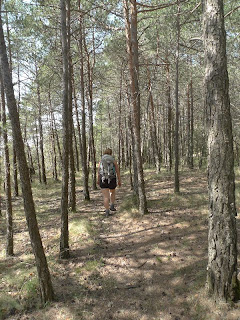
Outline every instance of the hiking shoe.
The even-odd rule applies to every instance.
[[[110,207],[111,212],[112,211],[116,211],[116,207],[115,209],[114,204],[111,204]]]
[[[107,218],[110,214],[110,213],[109,209],[106,209],[105,211],[105,215]]]

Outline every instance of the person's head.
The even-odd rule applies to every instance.
[[[112,149],[108,148],[104,151],[104,154],[112,155]]]

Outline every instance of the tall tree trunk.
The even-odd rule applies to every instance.
[[[2,167],[1,158],[0,160],[0,217],[2,217],[2,198],[1,194],[2,188],[1,190],[2,186]],[[2,114],[1,107],[1,103],[0,106],[0,124],[2,121],[1,112]],[[0,142],[2,138],[2,129],[0,125]]]
[[[81,129],[79,116],[77,100],[75,84],[73,71],[72,73],[72,81],[73,93],[74,105],[76,118],[77,126],[77,131],[79,143],[80,155],[81,164],[82,162],[82,144]]]
[[[132,121],[131,102],[131,98],[130,93],[128,90],[128,84],[126,84],[126,90],[127,100],[129,111],[127,122],[127,126],[130,133],[129,153],[129,157],[130,159],[129,163],[130,169],[130,182],[131,188],[137,196],[138,194],[138,177],[137,166],[136,155],[134,137]],[[133,180],[132,177],[132,167],[133,169]]]
[[[158,141],[157,134],[156,122],[155,115],[155,110],[153,98],[152,89],[152,85],[150,73],[149,68],[149,66],[147,66],[148,84],[149,97],[150,109],[150,114],[149,112],[150,118],[150,130],[152,137],[152,142],[154,153],[153,155],[155,160],[156,172],[158,173],[160,172],[161,164],[161,157],[160,142]]]
[[[50,122],[51,141],[52,146],[53,158],[53,164],[52,162],[53,170],[53,179],[56,181],[58,181],[58,177],[57,162],[56,146],[56,142],[54,126],[54,122],[52,106],[51,94],[51,90],[50,85],[49,83],[48,98],[49,104]]]
[[[76,169],[79,173],[80,170],[79,157],[79,155],[78,146],[76,132],[73,126],[73,135],[74,141],[75,155]]]
[[[5,165],[5,184],[6,206],[6,217],[7,233],[6,254],[10,256],[14,255],[13,254],[13,226],[12,205],[11,185],[10,170],[10,164],[9,151],[8,144],[7,123],[6,118],[5,101],[5,97],[3,84],[2,79],[0,79],[1,95],[2,114],[3,134],[4,145]]]
[[[38,106],[38,116],[39,134],[39,139],[40,153],[41,165],[42,181],[45,185],[47,184],[46,173],[45,165],[44,148],[43,134],[42,119],[42,106],[40,90],[39,79],[38,69],[37,62],[35,62],[36,80],[37,84],[37,88]]]
[[[58,152],[61,166],[61,170],[62,169],[62,165],[63,161],[62,152],[59,139],[57,127],[55,118],[54,113],[52,113],[54,128],[55,135],[56,139]]]
[[[88,185],[88,174],[87,157],[87,153],[86,132],[86,125],[85,104],[85,98],[84,77],[84,69],[83,48],[83,15],[81,12],[81,2],[80,0],[78,1],[79,11],[80,37],[79,41],[80,57],[80,71],[81,91],[81,95],[82,113],[81,111],[82,117],[82,165],[83,187],[83,191],[84,199],[86,200],[90,200],[89,190]]]
[[[76,190],[75,169],[74,153],[73,148],[73,132],[74,128],[73,123],[73,115],[72,108],[73,110],[72,101],[72,62],[70,50],[71,35],[71,31],[70,18],[71,18],[70,11],[70,0],[67,0],[67,14],[68,42],[68,53],[69,57],[68,58],[69,68],[68,73],[69,71],[68,81],[69,79],[69,89],[68,93],[69,97],[68,99],[69,109],[69,145],[70,167],[70,179],[69,206],[73,212],[76,212]]]
[[[194,111],[193,94],[193,86],[192,73],[192,69],[191,71],[190,88],[190,141],[189,158],[189,168],[192,169],[194,168],[193,154],[194,150],[193,151],[194,147],[193,137],[194,129]]]
[[[88,73],[87,71],[88,77],[88,102],[89,122],[89,136],[90,140],[89,145],[90,145],[90,149],[92,168],[92,186],[93,190],[97,190],[97,185],[96,174],[97,176],[96,167],[96,153],[94,137],[93,116],[93,73],[94,63],[92,67],[90,61],[90,55],[87,48],[85,36],[84,39],[84,43],[85,51],[87,58],[87,67]],[[94,45],[94,37],[93,40],[93,51],[95,51]]]
[[[209,205],[208,263],[207,276],[208,291],[214,296],[216,300],[235,300],[240,298],[240,286],[237,277],[237,239],[236,220],[235,191],[234,163],[232,123],[230,111],[229,88],[229,84],[227,68],[226,47],[226,36],[224,24],[224,17],[223,0],[204,0],[204,17],[203,21],[205,57],[205,100],[208,117],[208,146],[209,150],[208,167]]]
[[[38,175],[39,181],[41,184],[42,180],[41,167],[40,163],[39,150],[39,140],[38,135],[37,124],[35,121],[36,140],[33,135],[33,138],[36,150],[37,161],[38,167]]]
[[[18,174],[17,165],[16,152],[13,146],[13,170],[14,188],[14,195],[17,196],[19,195],[18,184],[18,177],[17,179]],[[6,16],[7,34],[8,48],[9,60],[10,72],[12,72],[12,54],[11,47],[10,32],[8,20],[8,14],[6,11]],[[18,77],[19,95],[18,104],[21,102],[20,101],[20,80],[19,63],[18,65]],[[18,106],[18,110],[19,108],[19,104]]]
[[[54,296],[52,284],[47,262],[42,244],[37,221],[34,203],[33,199],[29,174],[24,148],[18,112],[17,111],[17,106],[14,94],[12,79],[7,56],[2,25],[2,20],[0,15],[0,64],[4,87],[7,99],[7,103],[12,127],[13,139],[16,150],[17,158],[19,167],[23,198],[24,198],[24,208],[30,236],[33,251],[35,258],[39,280],[41,299],[43,303],[53,300]],[[1,7],[1,0],[0,2],[0,9]]]
[[[63,70],[63,114],[62,118],[63,122],[63,135],[62,172],[62,185],[61,208],[61,227],[60,246],[60,250],[59,257],[62,259],[67,259],[70,257],[69,248],[69,240],[68,217],[68,194],[69,172],[69,115],[69,106],[68,102],[69,96],[68,92],[69,80],[69,74],[68,51],[67,37],[66,14],[66,0],[60,0],[61,14],[61,32],[62,48]]]
[[[179,50],[180,30],[180,7],[179,0],[178,0],[177,25],[177,38],[176,59],[176,80],[175,97],[176,107],[175,128],[175,174],[174,187],[174,191],[175,193],[179,193]]]
[[[191,144],[190,137],[191,118],[190,101],[190,85],[188,82],[187,87],[187,119],[186,123],[187,135],[187,164],[189,169],[190,167],[190,147],[191,149],[190,142]]]
[[[128,56],[128,60],[130,72],[131,94],[131,101],[133,113],[133,126],[135,142],[136,154],[138,177],[138,191],[139,209],[139,213],[143,215],[143,214],[147,213],[147,204],[145,192],[145,187],[143,171],[141,149],[140,126],[140,95],[138,81],[139,72],[138,53],[137,27],[137,15],[136,0],[130,0],[131,8],[131,19],[129,19],[128,1],[126,0],[124,2],[124,9],[126,24],[126,37]]]

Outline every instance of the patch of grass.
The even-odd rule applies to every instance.
[[[9,315],[13,314],[17,311],[21,311],[23,308],[17,300],[17,299],[5,292],[4,292],[0,294],[0,320],[4,319]]]
[[[98,260],[91,260],[87,261],[84,267],[87,271],[94,271],[103,266],[104,266],[104,264],[102,260],[102,259]]]
[[[126,197],[125,197],[121,203],[119,210],[119,212],[131,214],[133,215],[138,213],[138,205],[137,196],[135,195],[131,195]]]
[[[91,235],[95,233],[95,231],[93,228],[93,227],[90,222],[86,219],[75,219],[69,222],[69,232],[70,232],[72,236],[79,236],[85,234]]]
[[[26,309],[38,306],[39,308],[41,304],[39,298],[39,285],[37,277],[33,275],[31,275],[31,277],[24,282],[22,287],[21,290],[21,294],[22,302],[24,309]]]
[[[181,193],[179,194],[171,194],[163,195],[162,194],[161,199],[152,199],[148,200],[148,207],[151,208],[157,207],[163,209],[167,209],[170,211],[177,208],[184,209],[197,207],[198,208],[207,205],[207,196],[204,194],[191,194]]]
[[[204,320],[208,319],[211,320],[211,318],[209,318],[209,310],[201,304],[199,303],[201,302],[196,301],[194,304],[193,308],[193,312],[195,312],[191,315],[191,319],[194,320]]]
[[[35,268],[33,267],[29,267],[29,264],[25,263],[15,263],[14,265],[10,265],[10,262],[6,260],[6,262],[1,264],[1,273],[2,282],[4,285],[4,290],[7,292],[3,292],[0,296],[0,319],[4,319],[6,315],[13,314],[16,312],[34,307],[40,307],[41,302],[39,299],[39,290],[38,292],[39,285],[37,276],[34,272]]]
[[[97,272],[99,268],[103,267],[105,264],[102,258],[98,259],[97,261],[97,259],[89,260],[81,267],[77,267],[75,270],[75,271],[77,274],[81,274],[85,272],[86,271],[93,273]]]
[[[155,257],[157,261],[157,262],[162,263],[163,262],[161,257],[157,256]]]

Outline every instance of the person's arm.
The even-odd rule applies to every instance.
[[[100,169],[100,161],[99,163],[97,173],[97,184],[100,185],[100,171],[99,173]]]
[[[121,183],[120,170],[118,165],[116,161],[114,161],[114,163],[116,171],[117,176],[118,186],[121,187]]]

